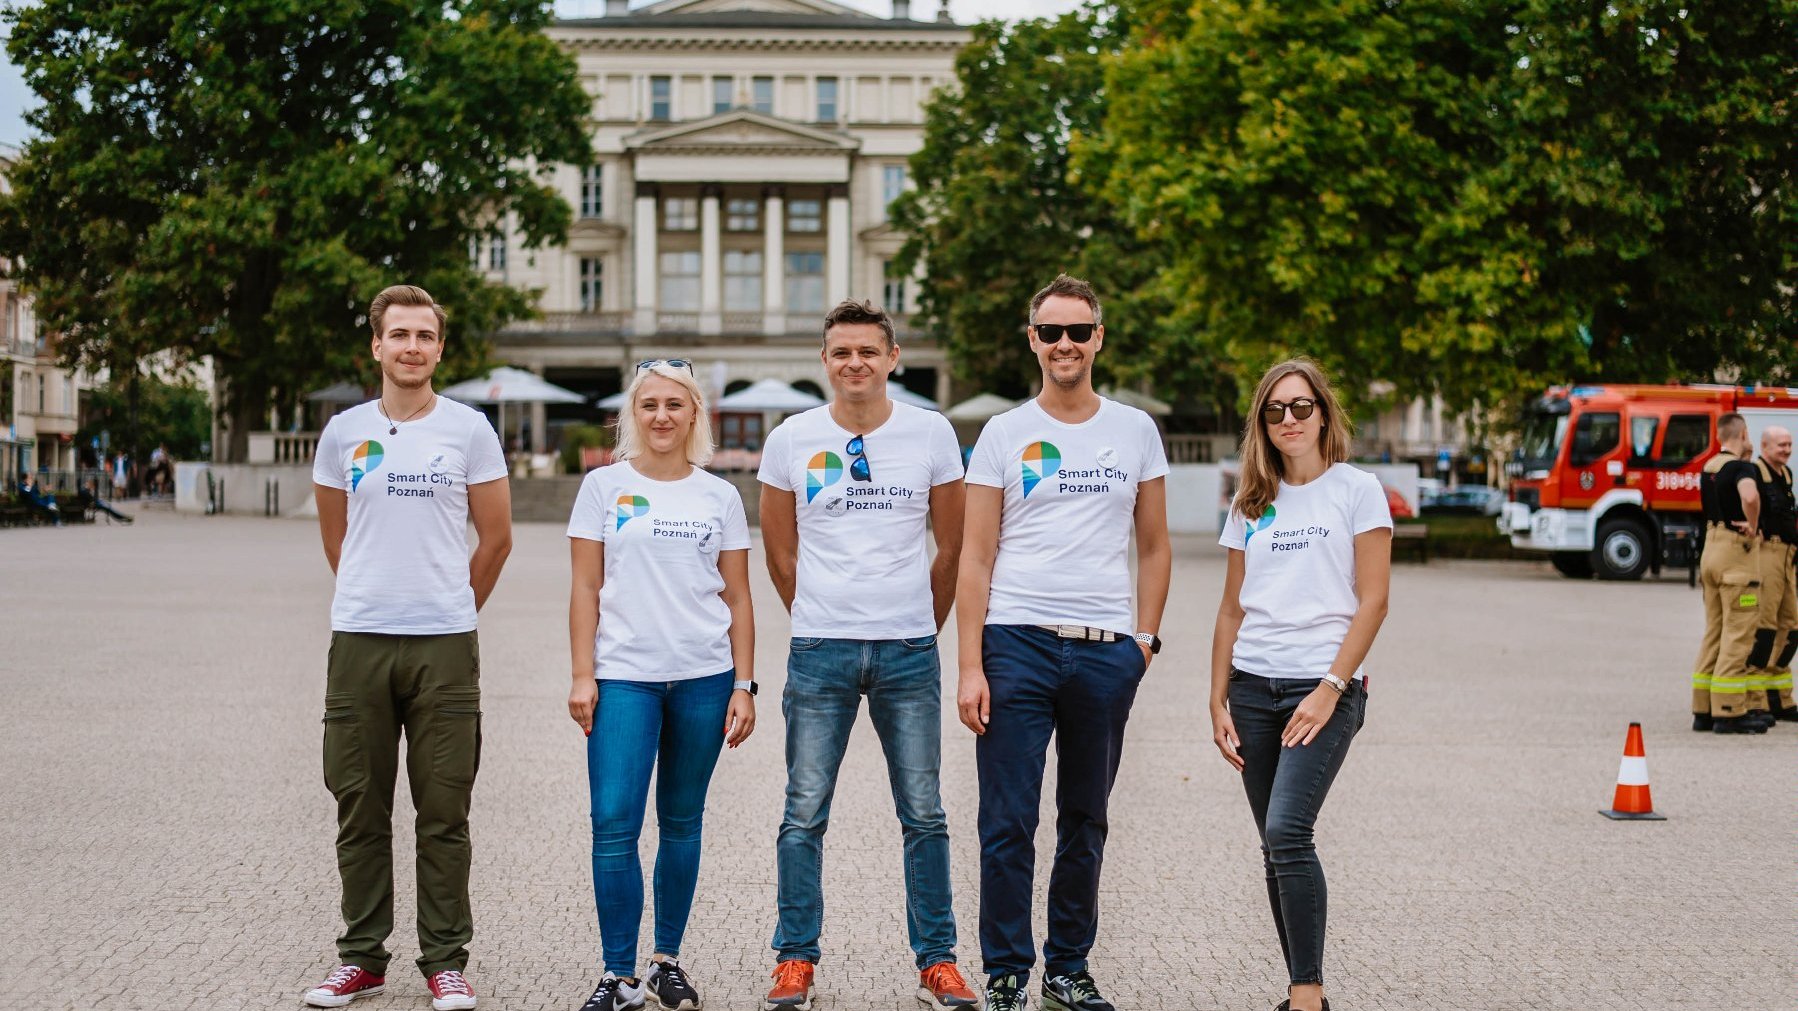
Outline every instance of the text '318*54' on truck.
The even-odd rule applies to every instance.
[[[1761,432],[1773,425],[1798,430],[1798,389],[1782,387],[1583,385],[1553,388],[1526,409],[1521,444],[1508,466],[1511,487],[1498,524],[1516,549],[1548,552],[1557,571],[1574,578],[1638,579],[1649,571],[1693,564],[1703,521],[1700,493],[1701,467],[1720,450],[1715,429],[1719,416],[1733,411],[1745,417],[1752,445],[1758,446]]]

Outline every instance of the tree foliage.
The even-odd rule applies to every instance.
[[[531,248],[564,237],[571,212],[534,166],[586,160],[585,97],[570,58],[543,34],[549,6],[536,0],[40,0],[8,10],[9,52],[43,104],[27,117],[37,132],[11,174],[12,192],[0,200],[0,248],[23,263],[17,272],[66,359],[93,367],[122,367],[166,348],[185,360],[212,355],[236,459],[270,404],[293,404],[310,388],[340,378],[367,379],[363,308],[381,287],[401,281],[422,284],[452,311],[449,348],[465,364],[481,354],[477,335],[530,311],[531,294],[488,282],[469,264],[468,242],[508,221]]]
[[[108,382],[88,392],[83,424],[76,441],[85,448],[104,433],[105,448],[113,453],[135,444],[142,448],[145,460],[149,450],[161,444],[176,459],[198,459],[211,437],[210,411],[206,392],[187,381],[171,381],[135,370],[126,373],[114,372]]]

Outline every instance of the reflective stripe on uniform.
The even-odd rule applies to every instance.
[[[1733,677],[1713,676],[1710,689],[1713,694],[1727,695],[1738,694],[1743,694],[1749,691],[1749,677]]]
[[[1783,692],[1790,692],[1793,688],[1794,681],[1792,672],[1788,670],[1782,673],[1769,675],[1765,679],[1765,690],[1775,690]]]
[[[1762,675],[1750,674],[1743,679],[1747,687],[1746,690],[1751,691],[1765,691],[1768,687],[1768,679]]]
[[[1712,685],[1712,676],[1708,672],[1704,673],[1695,672],[1692,676],[1692,688],[1699,690],[1710,690]]]

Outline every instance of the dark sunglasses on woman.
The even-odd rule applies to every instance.
[[[1264,422],[1269,425],[1283,423],[1288,409],[1296,420],[1303,421],[1309,419],[1316,408],[1316,402],[1309,399],[1299,398],[1287,404],[1276,401],[1270,401],[1265,404],[1261,412]]]

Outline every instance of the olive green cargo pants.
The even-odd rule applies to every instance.
[[[328,664],[323,745],[325,784],[337,800],[339,829],[336,843],[345,930],[337,941],[340,961],[384,976],[390,956],[385,943],[393,929],[392,814],[401,734],[407,742],[407,771],[416,817],[417,928],[420,948],[419,967],[424,974],[465,969],[473,930],[468,887],[471,852],[468,818],[480,747],[479,664],[476,632],[421,636],[333,632]]]

